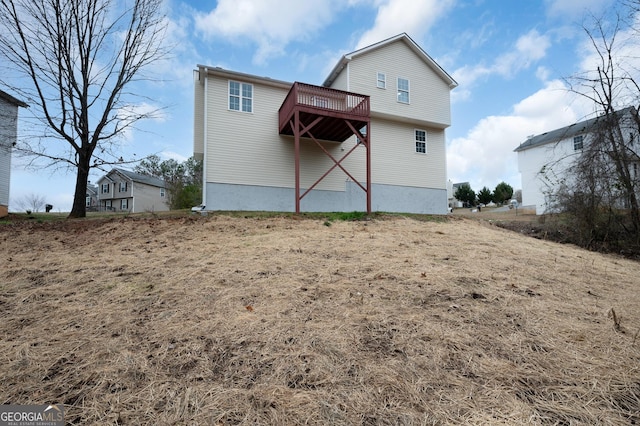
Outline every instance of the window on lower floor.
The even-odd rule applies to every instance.
[[[87,206],[91,206],[91,197],[86,197],[86,201],[85,205]]]
[[[575,136],[573,140],[573,143],[574,151],[582,150],[583,148],[583,136],[581,135],[579,136]]]
[[[427,152],[426,137],[426,131],[422,130],[415,130],[415,149],[417,153],[421,153],[426,154]]]
[[[160,195],[163,199],[165,196],[165,190],[166,189],[162,188],[160,190]]]
[[[128,208],[128,199],[122,199],[121,202],[121,210],[127,210]]]

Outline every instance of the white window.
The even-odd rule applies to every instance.
[[[101,193],[105,194],[108,193],[109,193],[110,184],[109,183],[105,183],[101,185]]]
[[[384,73],[378,72],[377,75],[377,87],[382,89],[386,89],[386,76]]]
[[[112,200],[106,200],[105,203],[105,209],[107,210],[111,210],[112,206]]]
[[[229,81],[229,109],[231,110],[247,112],[252,112],[253,88],[252,84]]]
[[[425,154],[427,153],[426,138],[426,131],[422,130],[415,130],[415,149],[417,153],[421,153]]]
[[[409,103],[410,98],[409,95],[409,79],[399,78],[397,80],[397,98],[398,102],[405,103]]]
[[[121,202],[121,210],[127,210],[128,208],[128,199],[122,199]]]
[[[165,190],[166,189],[162,188],[160,190],[160,195],[163,199],[165,196]]]
[[[127,183],[125,180],[124,182],[120,182],[119,187],[119,192],[126,192],[127,190]]]
[[[579,136],[575,136],[573,140],[574,151],[582,150],[583,148],[583,136],[581,135]]]
[[[92,206],[91,205],[91,197],[86,197],[86,204],[84,204],[88,207]]]

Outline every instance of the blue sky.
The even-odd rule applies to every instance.
[[[128,132],[119,144],[124,158],[141,157],[151,154],[183,160],[192,155],[193,70],[198,63],[282,80],[321,84],[343,54],[403,32],[407,33],[457,81],[459,86],[452,91],[452,125],[446,132],[448,175],[453,182],[468,181],[476,191],[487,185],[491,190],[502,180],[520,189],[515,148],[529,136],[579,121],[592,113],[593,107],[584,100],[569,93],[564,79],[589,67],[589,46],[582,24],[588,11],[598,16],[611,10],[616,0],[380,0],[220,0],[216,2],[200,0],[186,2],[168,0],[166,4],[168,29],[166,42],[174,46],[172,57],[155,65],[152,72],[163,81],[139,83],[134,90],[148,97],[149,106],[167,106],[158,118],[140,124],[138,129]],[[10,210],[19,210],[17,201],[30,194],[42,195],[58,211],[69,211],[72,203],[75,173],[52,168],[34,170],[25,168],[26,159],[13,157]],[[95,182],[104,172],[95,170],[90,179]]]

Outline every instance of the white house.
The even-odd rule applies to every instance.
[[[8,212],[10,185],[11,159],[12,149],[17,140],[17,127],[18,111],[19,107],[28,107],[28,105],[5,92],[0,89],[0,217],[6,216]]]
[[[405,33],[345,55],[338,62],[322,86],[288,82],[201,65],[195,70],[194,99],[194,155],[204,160],[203,202],[207,210],[339,211],[366,210],[445,214],[448,206],[445,143],[445,129],[451,125],[450,91],[458,84]]]
[[[597,117],[538,135],[530,137],[514,150],[518,156],[518,165],[522,181],[522,205],[535,205],[537,215],[543,214],[552,210],[550,195],[560,183],[571,184],[567,171],[583,152],[583,148],[587,146],[595,135],[595,132],[602,128],[602,117]],[[630,107],[617,112],[621,118],[620,124],[623,129],[629,124],[628,130],[623,131],[623,137],[638,141],[637,128],[634,124],[630,114],[638,114]],[[635,168],[632,172],[638,177],[638,165],[634,164]]]
[[[114,168],[104,176],[97,180],[97,185],[98,193],[97,197],[98,209],[102,211],[114,211],[138,213],[139,212],[150,212],[167,211],[169,210],[165,184],[163,180],[155,177],[149,176],[118,168]]]

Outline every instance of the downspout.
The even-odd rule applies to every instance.
[[[207,107],[208,93],[208,71],[206,67],[204,70],[204,76],[203,117],[203,160],[202,164],[203,169],[202,171],[203,175],[202,180],[202,205],[207,206],[207,190],[206,186],[207,178],[207,134],[208,128],[207,124],[208,120],[208,111]],[[202,78],[202,72],[199,72],[199,78]]]

